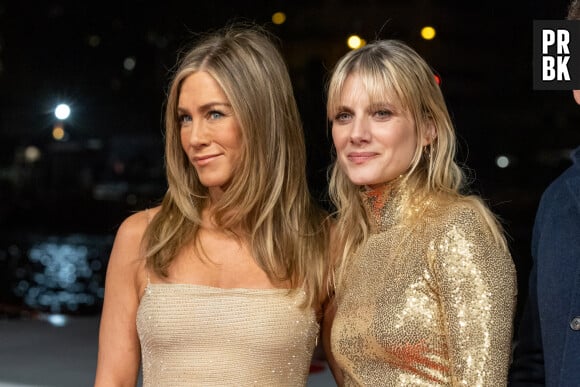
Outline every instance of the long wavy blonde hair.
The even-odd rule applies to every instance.
[[[428,212],[427,206],[420,206],[425,202],[437,202],[444,208],[446,204],[461,201],[469,202],[481,213],[489,227],[496,242],[503,247],[507,248],[502,228],[496,217],[478,196],[466,194],[466,185],[463,171],[456,162],[456,136],[443,95],[430,67],[420,55],[406,44],[397,40],[384,40],[374,42],[344,55],[335,66],[328,85],[327,114],[331,121],[337,113],[341,102],[341,95],[346,79],[352,74],[356,74],[363,82],[371,103],[381,103],[385,101],[396,104],[404,111],[408,111],[414,120],[417,139],[431,137],[430,143],[425,146],[418,140],[409,170],[398,180],[398,184],[404,184],[410,192],[408,205],[414,205]],[[337,266],[344,269],[355,251],[368,237],[370,225],[359,194],[361,188],[352,183],[336,161],[332,167],[329,188],[330,198],[337,209],[336,244]],[[404,220],[411,226],[427,213],[409,212],[415,216]]]
[[[290,281],[293,288],[305,285],[308,296],[307,304],[312,305],[323,298],[325,272],[327,268],[328,227],[325,213],[316,205],[309,192],[306,177],[306,155],[302,126],[286,65],[270,34],[259,26],[234,24],[204,36],[180,58],[168,92],[165,115],[165,150],[168,190],[162,202],[161,210],[146,229],[145,240],[147,266],[160,276],[167,276],[168,269],[180,248],[192,240],[199,246],[197,236],[201,221],[201,212],[208,202],[208,189],[202,185],[195,171],[181,146],[177,106],[181,87],[185,78],[198,71],[206,71],[218,82],[228,99],[241,128],[243,143],[240,162],[226,191],[217,203],[212,203],[213,219],[218,226],[249,243],[253,256],[258,264],[273,281]]]

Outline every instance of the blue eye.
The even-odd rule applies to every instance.
[[[184,124],[184,123],[192,121],[191,120],[191,116],[190,116],[186,114],[182,114],[178,116],[178,121],[180,124]]]
[[[336,115],[334,119],[336,121],[342,122],[347,120],[351,118],[351,114],[346,112],[341,112],[337,114]]]
[[[391,111],[387,110],[379,110],[374,113],[376,117],[383,119],[381,118],[386,118],[390,117],[393,113]]]
[[[214,110],[208,112],[208,118],[212,120],[215,120],[220,118],[224,116],[224,115],[222,112]]]

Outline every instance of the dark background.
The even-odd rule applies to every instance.
[[[561,19],[565,17],[567,0],[478,2],[413,0],[401,1],[358,0],[294,1],[178,1],[150,2],[134,0],[113,2],[55,1],[31,2],[0,1],[0,316],[16,317],[38,313],[96,314],[100,312],[104,271],[117,225],[130,213],[156,204],[164,191],[162,108],[170,72],[181,49],[190,42],[195,33],[219,27],[234,19],[261,23],[280,38],[280,46],[288,63],[304,124],[309,160],[308,172],[311,189],[325,207],[326,170],[330,162],[330,143],[324,112],[324,86],[327,74],[338,58],[348,51],[345,42],[348,35],[354,32],[369,41],[379,38],[394,38],[406,41],[425,57],[442,78],[442,87],[459,136],[459,160],[468,169],[474,191],[482,195],[504,222],[517,268],[522,303],[530,264],[529,247],[534,214],[542,191],[570,162],[569,151],[580,143],[580,110],[569,91],[532,91],[532,20],[537,19]],[[53,110],[60,101],[71,105],[72,116],[63,123],[66,135],[63,141],[53,140],[51,132],[57,122]],[[433,42],[420,39],[419,29],[426,24],[436,27],[437,35]],[[287,19],[283,25],[274,25],[270,18],[275,11],[285,11]],[[499,169],[494,162],[499,155],[509,156],[510,166]],[[40,158],[34,162],[26,157],[30,149],[38,149]],[[134,70],[123,68],[126,57],[135,60]]]

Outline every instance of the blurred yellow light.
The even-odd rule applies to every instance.
[[[436,35],[436,31],[433,27],[429,26],[428,26],[421,28],[421,35],[423,39],[428,40],[432,40]]]
[[[351,35],[347,40],[347,44],[349,48],[353,49],[357,49],[365,45],[366,43],[366,41],[358,36],[356,35]]]
[[[281,12],[277,12],[272,15],[272,22],[275,24],[279,25],[284,23],[286,19],[286,17],[285,13]]]
[[[65,132],[63,126],[60,124],[55,124],[53,128],[52,135],[55,140],[61,140],[64,138],[65,134]]]

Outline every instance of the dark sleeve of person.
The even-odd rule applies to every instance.
[[[545,386],[545,375],[543,351],[537,293],[537,268],[538,264],[537,260],[538,240],[540,239],[544,222],[543,217],[545,201],[541,200],[535,220],[532,238],[532,254],[534,261],[529,277],[527,300],[520,320],[518,332],[518,339],[515,344],[512,363],[509,372],[509,387]]]
[[[512,362],[509,373],[509,387],[545,386],[544,364],[542,342],[536,290],[536,265],[534,265],[531,272],[529,283],[529,292],[527,301],[524,307],[523,313],[520,321],[518,333],[518,341],[516,342]]]

